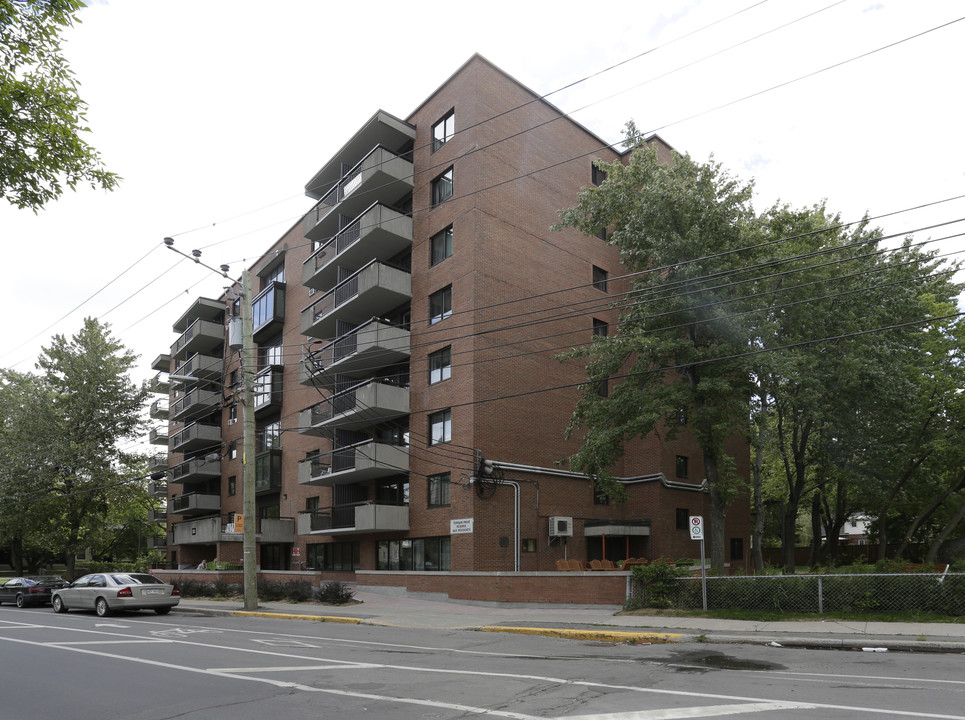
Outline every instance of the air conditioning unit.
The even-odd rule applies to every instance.
[[[228,426],[231,426],[235,424],[238,420],[238,418],[230,418],[227,423]]]
[[[573,537],[573,517],[554,516],[549,518],[549,537]]]

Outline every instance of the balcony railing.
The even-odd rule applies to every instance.
[[[406,270],[373,260],[352,275],[344,279],[301,312],[301,332],[312,337],[330,337],[334,334],[337,319],[356,325],[368,319],[390,311],[411,298],[411,274]]]
[[[207,514],[213,512],[219,511],[221,506],[221,498],[219,494],[201,493],[188,493],[188,494],[177,496],[170,499],[169,504],[169,510],[172,514],[179,515],[184,515]]]
[[[346,484],[408,472],[409,468],[409,447],[369,441],[342,448],[338,448],[301,461],[298,468],[298,480],[300,484],[327,486]]]
[[[152,535],[147,538],[147,547],[150,549],[164,549],[168,546],[167,539],[167,534],[161,534],[159,535]]]
[[[194,480],[220,477],[221,473],[221,467],[220,458],[209,460],[206,458],[193,458],[174,466],[170,470],[170,477],[169,482],[174,483],[182,483]]]
[[[409,389],[395,384],[373,379],[334,394],[313,406],[301,411],[299,418],[299,430],[305,434],[320,434],[325,428],[338,428],[355,429],[373,425],[409,414]]]
[[[185,427],[170,438],[169,447],[172,452],[191,452],[220,444],[221,439],[221,426],[196,422]]]
[[[149,416],[154,419],[167,419],[169,415],[169,402],[168,398],[161,398],[154,401],[149,408]]]
[[[337,266],[358,267],[369,260],[387,261],[412,245],[412,218],[379,203],[374,203],[359,215],[355,220],[332,237],[324,241],[321,245],[303,264],[302,281],[305,286],[319,290],[330,288],[336,283]]]
[[[148,388],[151,393],[162,393],[167,394],[170,390],[170,383],[167,370],[158,373],[148,381]]]
[[[167,494],[167,483],[162,481],[149,481],[147,487],[148,495],[159,497],[165,497]]]
[[[167,426],[159,426],[149,430],[149,443],[158,445],[159,444],[168,445],[169,436]]]
[[[167,469],[168,457],[167,453],[154,453],[148,457],[148,468],[150,472],[154,472]]]
[[[224,329],[223,324],[202,319],[197,319],[188,326],[171,348],[171,355],[178,359],[185,359],[192,354],[200,352],[209,353],[223,344],[224,340]]]
[[[176,523],[172,526],[173,544],[179,545],[188,544],[208,544],[220,542],[243,542],[243,535],[240,525],[235,523],[233,514],[224,514],[219,516],[194,519]],[[295,519],[290,517],[280,517],[278,518],[258,518],[256,525],[256,541],[263,543],[292,543],[295,538]]]
[[[165,509],[157,510],[152,510],[154,509],[148,511],[147,518],[147,522],[152,523],[161,523],[166,522],[167,517],[167,513]]]
[[[171,406],[170,416],[173,421],[185,421],[207,415],[221,406],[222,400],[221,393],[196,387],[189,390]]]
[[[215,355],[207,355],[200,353],[195,353],[177,366],[174,374],[182,376],[196,377],[206,379],[221,379],[223,372],[223,359]]]
[[[338,230],[338,216],[356,217],[373,202],[380,201],[390,205],[413,188],[413,163],[383,146],[376,146],[335,184],[326,193],[305,217],[305,236],[312,239],[319,239],[334,236]]]
[[[366,502],[343,505],[299,513],[298,524],[299,534],[357,534],[379,532],[409,531],[409,508],[407,504],[397,505],[366,501]]]
[[[336,339],[318,348],[309,346],[312,356],[310,362],[302,365],[306,372],[301,381],[307,384],[314,383],[316,374],[315,368],[320,368],[328,372],[350,373],[360,370],[370,371],[405,361],[410,355],[410,331],[374,318]]]

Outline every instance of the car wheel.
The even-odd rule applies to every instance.
[[[25,602],[24,598],[22,594],[18,594],[16,597],[16,605],[18,608],[22,608],[25,606]]]
[[[68,609],[64,603],[60,596],[55,596],[52,601],[52,606],[53,610],[57,613],[66,613]]]
[[[169,607],[158,607],[160,608],[155,608],[155,613],[158,615],[166,615],[170,612],[171,608]]]
[[[107,602],[104,598],[98,598],[95,604],[95,608],[96,614],[100,617],[106,617],[111,614],[111,610]]]

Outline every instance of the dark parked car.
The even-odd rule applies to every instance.
[[[61,577],[37,576],[33,577],[15,577],[0,584],[0,603],[13,603],[20,607],[47,604],[51,603],[52,590],[65,587],[70,584]]]
[[[100,616],[106,616],[117,610],[153,609],[159,615],[167,614],[180,600],[180,592],[177,586],[165,583],[153,575],[145,573],[96,573],[83,576],[66,587],[53,591],[51,602],[54,611],[60,613],[66,612],[70,609],[92,609]]]

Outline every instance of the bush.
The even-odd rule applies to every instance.
[[[315,599],[320,602],[337,605],[345,604],[351,602],[354,598],[354,591],[347,584],[340,581],[330,581],[315,590]]]
[[[679,578],[690,576],[692,571],[689,565],[678,566],[661,558],[647,564],[632,567],[632,575],[640,590],[637,607],[667,608],[674,604],[680,591]]]
[[[206,583],[195,580],[190,580],[186,579],[176,583],[181,593],[181,597],[207,597],[211,595],[211,587]]]

